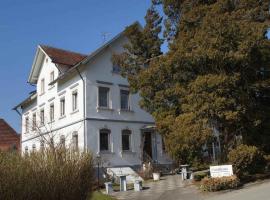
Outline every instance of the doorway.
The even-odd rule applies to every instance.
[[[148,131],[146,132],[144,132],[144,144],[143,149],[144,155],[145,157],[149,157],[151,159],[153,158],[152,149],[152,132]]]

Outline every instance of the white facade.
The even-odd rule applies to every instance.
[[[113,66],[111,59],[113,53],[118,53],[122,51],[122,46],[127,40],[121,34],[84,59],[77,66],[71,67],[69,71],[60,66],[39,46],[31,72],[30,77],[30,83],[35,74],[35,80],[37,87],[37,92],[28,99],[18,106],[22,108],[22,151],[30,151],[34,149],[39,149],[42,142],[41,134],[46,138],[53,136],[54,143],[60,143],[61,138],[65,138],[65,146],[74,145],[74,135],[78,140],[78,147],[82,150],[89,150],[95,155],[100,155],[105,163],[104,165],[109,167],[122,166],[137,166],[142,164],[142,152],[146,145],[148,145],[148,153],[150,152],[152,159],[161,164],[168,164],[171,162],[167,155],[163,152],[161,136],[152,129],[146,127],[153,127],[155,123],[151,115],[142,110],[138,105],[140,98],[138,94],[129,94],[129,109],[121,109],[120,90],[129,91],[127,80],[117,73],[113,72]],[[99,106],[99,87],[105,88],[104,91],[108,91],[108,107],[104,108]],[[44,109],[44,126],[38,126],[37,130],[33,130],[33,115],[36,114],[37,122],[40,125],[43,111]],[[65,114],[61,117],[61,100],[65,99]],[[103,131],[108,132],[108,149],[104,147],[106,135],[101,133]],[[123,148],[122,135],[127,130],[129,136],[125,136],[127,141]],[[51,121],[50,112],[52,104],[54,107],[54,120]],[[75,92],[77,96],[76,101],[77,108],[74,111],[74,96]],[[52,80],[52,71],[54,74],[55,84],[49,85]],[[147,141],[142,134],[151,134]],[[124,147],[129,150],[123,150]]]

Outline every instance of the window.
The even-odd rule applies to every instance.
[[[130,97],[129,92],[128,90],[120,90],[120,99],[121,103],[120,101],[121,106],[121,110],[129,110],[130,108],[130,104],[129,99],[130,101],[129,95]]]
[[[60,144],[61,148],[65,148],[65,136],[63,135],[61,135],[60,140]]]
[[[44,152],[45,148],[44,140],[41,140],[40,143],[40,151],[43,152]]]
[[[45,80],[43,78],[41,81],[41,87],[40,85],[41,91],[40,89],[41,94],[45,93]]]
[[[28,155],[28,147],[26,145],[25,150],[25,155]]]
[[[43,108],[40,112],[40,125],[43,126],[44,124],[44,118],[45,118],[44,114],[44,110]]]
[[[100,129],[100,151],[108,151],[110,150],[109,146],[110,142],[110,130],[106,129],[102,129],[101,131]]]
[[[50,74],[50,82],[53,82],[54,80],[54,72],[53,70]]]
[[[78,108],[78,104],[77,106],[78,102],[77,100],[78,98],[78,92],[76,91],[72,93],[72,111],[76,111]]]
[[[119,65],[113,64],[113,68],[112,72],[115,73],[120,73],[121,69]]]
[[[60,115],[62,118],[65,114],[65,98],[62,98],[60,101]]]
[[[54,120],[54,104],[51,104],[50,107],[50,122],[53,122]]]
[[[130,145],[131,141],[131,131],[129,130],[123,130],[122,133],[122,150],[125,151],[130,151],[131,149]]]
[[[37,126],[36,128],[37,125],[36,120],[36,113],[33,113],[32,118],[32,129],[33,131],[36,130]]]
[[[25,120],[25,131],[26,133],[29,132],[29,117],[26,117]]]
[[[99,92],[98,97],[99,107],[104,107],[108,108],[109,106],[109,90],[111,89],[104,87],[99,87]]]
[[[36,145],[34,143],[32,146],[32,152],[35,152],[36,150]]]
[[[74,132],[72,136],[72,146],[74,151],[77,151],[78,149],[78,133],[76,132]]]

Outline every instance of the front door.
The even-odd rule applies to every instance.
[[[152,160],[152,155],[153,157],[152,152],[152,133],[150,132],[144,132],[144,146],[143,150],[145,154],[148,154],[145,156],[149,156]]]

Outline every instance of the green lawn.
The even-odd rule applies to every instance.
[[[107,195],[100,193],[102,192],[95,191],[93,194],[92,198],[89,200],[118,200],[115,198],[113,198]]]

